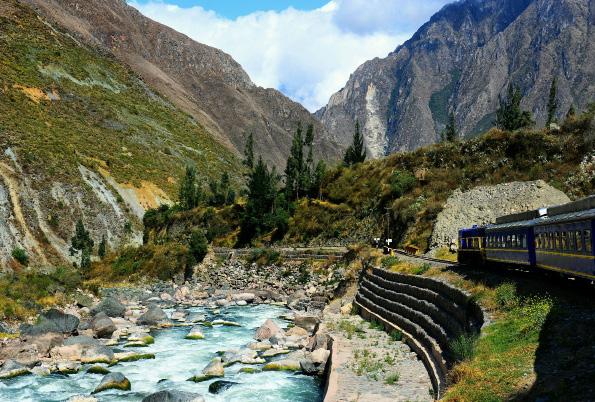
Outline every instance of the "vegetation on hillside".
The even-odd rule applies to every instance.
[[[200,178],[218,178],[223,171],[238,172],[239,161],[191,118],[178,110],[149,88],[133,73],[111,58],[86,47],[42,21],[31,9],[13,0],[9,0],[0,10],[0,46],[2,53],[0,64],[0,147],[4,150],[9,147],[15,151],[26,172],[36,172],[41,179],[83,184],[77,166],[81,164],[104,171],[120,183],[132,184],[140,187],[143,180],[151,182],[175,199],[176,179],[187,164],[195,165]]]

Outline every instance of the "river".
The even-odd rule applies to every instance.
[[[316,402],[322,400],[322,393],[319,379],[289,372],[261,372],[253,374],[239,373],[241,367],[260,367],[238,364],[225,368],[225,380],[239,383],[216,395],[208,393],[208,387],[214,380],[201,383],[188,382],[188,378],[202,370],[219,351],[242,348],[251,342],[256,329],[268,318],[273,318],[282,328],[288,324],[277,317],[288,311],[281,307],[266,305],[224,308],[217,315],[210,310],[202,308],[189,308],[189,312],[205,313],[209,321],[220,319],[239,323],[242,327],[226,326],[202,327],[206,339],[200,340],[183,339],[191,327],[175,327],[151,331],[155,342],[147,347],[125,349],[146,353],[155,353],[155,359],[116,364],[108,369],[113,372],[122,372],[132,383],[131,391],[110,390],[95,395],[101,401],[140,401],[149,394],[166,389],[173,389],[203,394],[206,401],[278,402],[282,401],[303,402]],[[89,395],[101,381],[102,375],[85,373],[89,365],[84,365],[78,374],[66,376],[54,374],[47,376],[30,375],[0,382],[0,401],[41,401],[45,402],[64,401],[75,395]],[[113,350],[123,346],[123,342]]]

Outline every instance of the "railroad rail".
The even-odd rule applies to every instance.
[[[457,266],[461,264],[457,263],[459,262],[442,259],[435,258],[422,255],[418,255],[409,253],[403,250],[390,248],[386,247],[385,250],[387,250],[391,253],[398,254],[410,258],[414,259],[427,261],[436,263],[449,266]]]

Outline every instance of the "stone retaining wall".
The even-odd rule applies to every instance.
[[[441,396],[447,385],[446,374],[454,360],[449,351],[449,342],[464,334],[478,333],[484,321],[482,310],[467,293],[447,283],[426,277],[400,274],[374,268],[362,277],[355,300],[355,304],[363,318],[380,322],[388,332],[398,331],[402,333],[405,341],[417,353],[429,372],[437,397]]]

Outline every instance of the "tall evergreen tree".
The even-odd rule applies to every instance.
[[[262,232],[267,226],[267,218],[274,209],[274,203],[277,191],[275,184],[274,174],[271,174],[260,156],[248,178],[247,187],[247,201],[244,215],[242,220],[240,237],[242,242],[245,243]]]
[[[548,115],[546,124],[546,128],[550,129],[549,128],[551,124],[557,122],[556,115],[559,105],[557,98],[557,77],[554,77],[551,84],[548,103],[547,108]]]
[[[303,144],[303,136],[301,123],[298,123],[298,127],[293,138],[292,144],[285,171],[286,196],[288,201],[292,201],[298,198],[299,199],[304,165]]]
[[[70,256],[75,256],[80,252],[81,256],[80,267],[84,270],[90,268],[91,259],[90,258],[94,243],[89,233],[86,229],[81,219],[79,219],[76,224],[75,229],[75,233],[71,240],[71,245],[69,249]]]
[[[314,172],[312,181],[310,189],[310,195],[313,197],[321,198],[322,181],[326,173],[326,168],[327,170],[326,164],[322,159],[318,163]]]
[[[522,98],[520,88],[510,84],[508,90],[506,98],[500,98],[500,105],[496,113],[497,113],[496,126],[501,129],[511,131],[532,126],[534,123],[530,112],[521,110],[520,105]]]
[[[102,259],[104,258],[107,252],[107,242],[104,234],[102,237],[100,244],[99,242],[98,251],[98,256]]]
[[[352,144],[348,148],[345,153],[344,158],[344,164],[348,166],[363,162],[366,158],[366,154],[363,137],[360,132],[360,127],[359,120],[356,120],[355,130]]]
[[[442,134],[443,139],[444,141],[453,142],[457,139],[458,135],[457,129],[456,126],[456,121],[454,112],[449,113],[449,119],[447,124]]]
[[[182,208],[186,210],[189,210],[197,207],[202,199],[202,192],[200,186],[197,185],[196,174],[196,168],[192,166],[187,166],[186,169],[185,174],[182,180],[179,191],[179,203]]]
[[[254,144],[253,135],[254,134],[250,133],[247,138],[244,150],[244,157],[243,164],[251,171],[254,167]]]
[[[313,145],[314,135],[314,129],[312,124],[310,124],[307,129],[304,141],[304,145],[307,150],[307,156],[304,165],[301,182],[301,187],[300,194],[308,194],[312,183],[315,165],[314,167]]]

